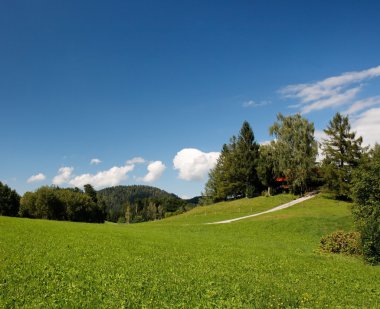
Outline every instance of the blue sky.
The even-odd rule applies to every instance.
[[[367,143],[380,142],[380,8],[377,1],[82,1],[0,1],[0,104],[1,110],[0,133],[0,179],[20,193],[51,183],[66,187],[90,182],[98,188],[118,184],[149,184],[189,198],[200,193],[207,177],[207,171],[215,162],[221,147],[233,134],[237,134],[244,120],[249,121],[259,142],[269,141],[268,128],[275,121],[277,112],[288,114],[299,112],[315,124],[317,138],[336,111],[349,113],[353,128],[363,135]]]

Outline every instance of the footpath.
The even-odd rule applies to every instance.
[[[299,203],[303,202],[316,196],[316,194],[315,193],[297,199],[287,203],[262,212],[236,218],[222,221],[207,223],[205,224],[222,224],[229,223],[245,219],[254,217],[273,212],[285,209]]]

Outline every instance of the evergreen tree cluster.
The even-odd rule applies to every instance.
[[[214,169],[209,172],[209,180],[206,185],[205,190],[205,196],[212,199],[212,201],[219,201],[229,198],[252,197],[258,193],[260,189],[260,184],[257,173],[256,168],[258,164],[259,154],[259,145],[256,143],[253,132],[248,122],[244,121],[238,137],[233,136],[230,140],[230,144],[225,144],[222,149],[221,154]]]

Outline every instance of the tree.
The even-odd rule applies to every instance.
[[[54,191],[59,189],[47,187],[48,186],[44,186],[40,188],[34,193],[36,194],[35,205],[36,217],[44,219],[63,220],[65,216],[65,208],[62,202],[57,196]]]
[[[26,192],[22,197],[20,201],[20,207],[19,214],[21,217],[36,218],[38,217],[36,207],[36,194],[32,192]]]
[[[276,174],[275,171],[274,145],[273,144],[261,145],[260,148],[260,152],[259,161],[257,169],[259,178],[263,185],[267,187],[267,195],[270,196],[272,189],[275,185]]]
[[[146,208],[146,217],[148,221],[155,220],[157,219],[157,208],[156,204],[152,201],[148,201],[148,204]]]
[[[20,201],[20,197],[15,190],[13,190],[8,186],[7,185],[0,182],[0,215],[7,216],[17,216],[19,209]]]
[[[125,206],[125,219],[126,223],[131,223],[133,219],[133,215],[132,208],[129,202],[127,202]]]
[[[292,192],[298,194],[298,193],[303,194],[307,187],[309,177],[314,166],[317,153],[317,143],[314,138],[314,127],[313,123],[309,123],[307,119],[303,118],[300,114],[289,116],[283,116],[281,113],[277,115],[277,120],[270,129],[270,134],[276,138],[276,142],[274,144],[275,169],[278,174],[283,174],[287,179]]]
[[[362,163],[353,173],[352,190],[352,195],[355,203],[352,209],[354,216],[356,225],[361,235],[361,241],[364,257],[369,263],[374,264],[380,263],[380,145],[376,145],[369,154],[369,158]]]
[[[255,141],[254,134],[251,127],[247,121],[244,121],[237,140],[236,151],[236,157],[235,172],[237,176],[237,180],[241,186],[242,194],[246,197],[253,197],[255,193],[259,192],[260,183],[258,177],[256,169],[258,163],[259,155],[259,145]]]
[[[361,146],[363,137],[355,138],[356,133],[351,131],[348,116],[342,116],[339,112],[331,119],[328,126],[324,131],[328,137],[322,141],[322,149],[325,157],[322,162],[322,171],[327,187],[337,198],[346,199],[350,196],[351,180],[353,171],[359,164],[363,151]]]
[[[203,200],[207,203],[220,201],[225,199],[229,196],[232,196],[235,191],[235,185],[231,174],[234,169],[232,166],[232,144],[228,145],[224,144],[216,165],[209,173],[209,178],[205,186],[205,191],[203,195]]]
[[[206,183],[203,201],[210,200],[214,202],[229,198],[250,197],[259,192],[260,183],[258,177],[256,169],[258,163],[259,153],[258,151],[259,147],[255,141],[253,132],[248,122],[246,120],[243,124],[238,137],[232,136],[229,144],[224,144],[216,165],[210,172],[208,182]]]
[[[97,203],[98,201],[97,193],[95,189],[93,188],[91,184],[85,184],[84,186],[84,190],[85,194],[89,196],[94,203]]]

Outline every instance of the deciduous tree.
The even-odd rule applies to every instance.
[[[275,139],[274,148],[275,166],[277,174],[282,174],[287,178],[292,192],[298,194],[298,193],[303,194],[307,188],[308,180],[315,163],[317,152],[317,143],[314,138],[314,124],[310,122],[299,114],[288,116],[283,116],[281,113],[277,115],[277,120],[270,129],[270,134],[274,135]]]

